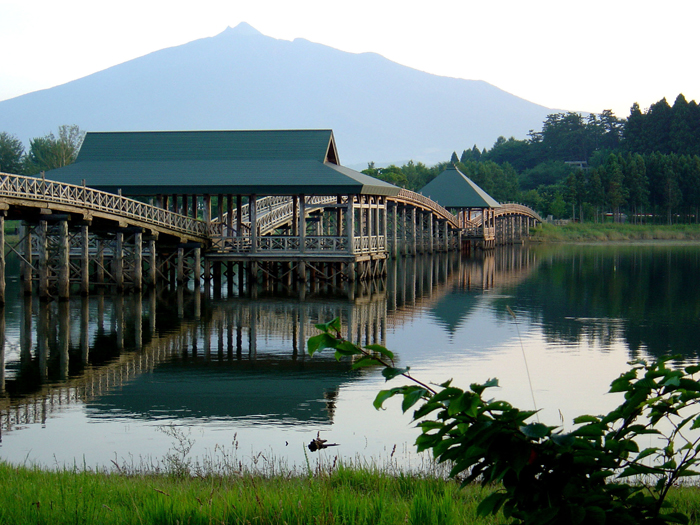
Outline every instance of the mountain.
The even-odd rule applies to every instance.
[[[373,53],[352,54],[302,39],[291,41],[268,38],[244,22],[217,35],[146,55],[68,83],[0,102],[0,130],[17,135],[27,146],[29,138],[42,136],[64,124],[77,124],[86,131],[333,128],[343,165],[365,167],[369,160],[380,165],[412,159],[430,164],[449,159],[451,152],[473,147],[491,147],[498,136],[524,138],[529,129],[539,129],[550,110],[503,91],[483,81],[466,80],[433,75],[404,66]]]

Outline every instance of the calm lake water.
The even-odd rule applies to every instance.
[[[340,316],[344,332],[355,341],[385,344],[419,379],[439,383],[451,378],[462,387],[497,376],[501,386],[491,393],[524,409],[538,407],[541,421],[569,427],[575,416],[606,411],[620,403],[618,395],[606,394],[610,382],[625,369],[629,359],[679,354],[684,362],[697,362],[700,331],[700,245],[627,244],[606,246],[514,247],[471,258],[456,255],[392,261],[387,280],[352,288],[258,289],[254,297],[239,297],[234,290],[205,291],[182,290],[122,296],[105,294],[46,304],[20,295],[16,262],[8,271],[8,303],[4,309],[5,339],[0,381],[0,458],[18,464],[100,466],[154,464],[176,449],[183,437],[193,444],[189,457],[232,460],[255,466],[305,466],[304,446],[317,435],[340,445],[319,454],[420,468],[424,459],[412,452],[417,433],[394,399],[380,412],[371,406],[377,390],[401,384],[401,377],[386,384],[378,369],[351,370],[349,362],[336,362],[332,355],[305,356],[305,341],[316,332],[313,325]],[[517,314],[517,322],[508,314],[507,306]]]

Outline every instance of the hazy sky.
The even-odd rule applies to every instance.
[[[435,74],[486,81],[513,94],[551,108],[595,112],[610,109],[625,118],[633,101],[644,108],[665,96],[671,105],[679,93],[700,102],[700,70],[697,66],[697,25],[700,15],[699,0],[593,0],[575,2],[563,0],[448,0],[416,1],[355,0],[351,1],[281,0],[167,0],[0,0],[0,100],[58,85],[163,48],[214,35],[243,21],[269,36],[289,40],[299,37],[350,52],[375,52],[404,65]]]

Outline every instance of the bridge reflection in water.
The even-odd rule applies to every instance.
[[[48,426],[51,417],[72,405],[86,406],[89,418],[132,418],[168,421],[184,419],[241,425],[260,424],[332,423],[337,395],[342,386],[359,380],[372,370],[352,371],[347,361],[337,362],[331,354],[310,358],[304,354],[306,339],[317,332],[313,325],[340,316],[345,337],[366,344],[386,344],[387,331],[397,331],[419,311],[429,309],[449,331],[470,314],[471,303],[460,300],[460,293],[492,289],[524,279],[536,267],[537,259],[528,249],[516,246],[466,259],[457,253],[392,260],[387,278],[366,283],[344,283],[343,287],[312,287],[304,293],[259,287],[246,297],[210,297],[204,292],[192,293],[180,288],[175,292],[90,297],[48,303],[27,296],[9,304],[0,316],[0,340],[6,340],[0,363],[0,427],[4,433],[37,423]],[[19,322],[6,331],[5,312]]]

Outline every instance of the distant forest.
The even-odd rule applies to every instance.
[[[586,116],[572,112],[550,114],[543,123],[541,131],[530,131],[527,140],[499,137],[490,149],[479,150],[476,146],[453,153],[450,160],[430,167],[419,162],[379,168],[370,163],[364,173],[417,192],[452,163],[499,202],[518,202],[528,205],[544,216],[551,215],[555,218],[594,221],[610,220],[636,222],[700,222],[700,109],[695,101],[688,102],[681,93],[671,107],[664,98],[643,111],[635,102],[627,119],[620,119],[609,110]],[[14,135],[0,131],[0,172],[33,175],[69,164],[75,160],[84,136],[77,125],[59,127],[58,133],[32,139],[26,154],[23,145]]]
[[[627,119],[618,118],[609,110],[586,116],[573,112],[550,114],[544,122],[541,131],[531,131],[525,140],[499,137],[491,148],[480,150],[475,146],[453,154],[449,161],[430,167],[420,163],[410,162],[402,166],[375,167],[372,163],[362,172],[417,192],[452,163],[499,202],[518,202],[528,205],[544,216],[551,215],[555,218],[594,221],[608,220],[638,222],[698,222],[700,215],[700,108],[695,101],[688,102],[681,93],[671,107],[664,97],[643,112],[635,102]]]

